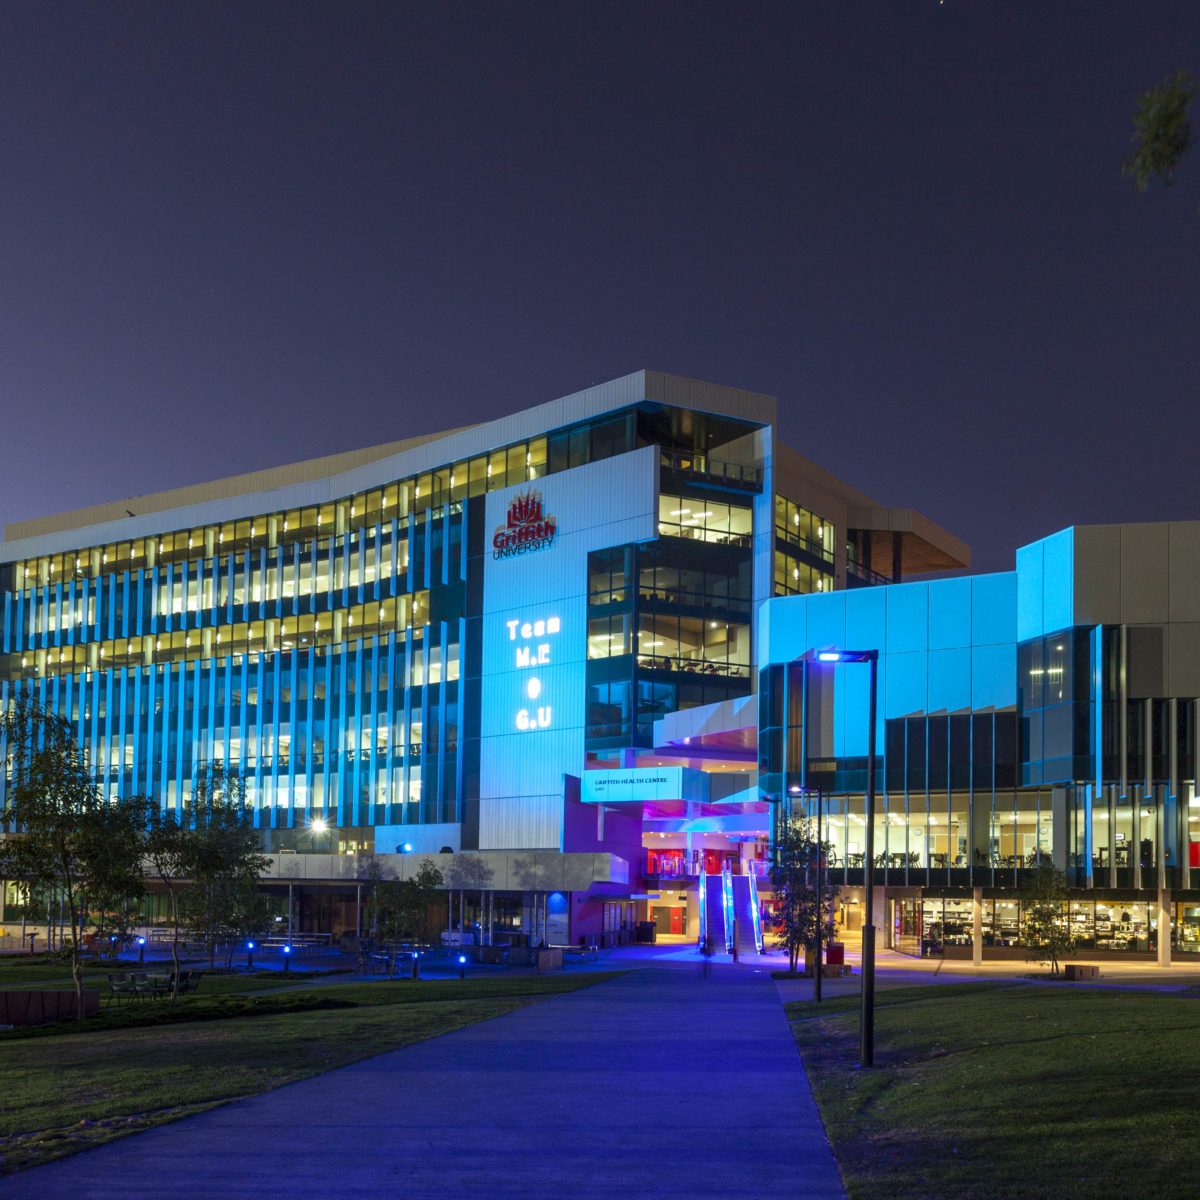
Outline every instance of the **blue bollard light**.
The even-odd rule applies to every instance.
[[[247,941],[247,968],[253,968],[253,952],[255,948],[255,943],[252,941]]]
[[[458,959],[460,971],[459,969],[460,980],[465,979],[465,967],[467,960],[466,955],[460,955]]]
[[[143,936],[138,938],[139,955],[138,961],[140,965],[144,964],[144,959],[146,939]]]
[[[290,964],[291,945],[286,945],[282,948],[283,960],[283,969],[284,973],[288,973]]]

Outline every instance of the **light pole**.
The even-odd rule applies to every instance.
[[[825,664],[868,663],[870,668],[866,811],[866,825],[864,843],[864,898],[865,916],[862,932],[861,974],[860,1066],[873,1067],[874,1047],[874,1010],[875,934],[873,904],[874,870],[873,838],[875,818],[875,781],[878,649],[852,651],[831,649],[817,652],[809,651],[803,658]]]
[[[814,981],[814,1001],[820,1004],[822,997],[823,959],[824,946],[823,931],[822,886],[822,861],[823,855],[822,832],[822,792],[817,788],[817,836],[816,859],[816,913],[817,951]]]

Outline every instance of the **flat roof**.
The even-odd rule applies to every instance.
[[[167,530],[222,522],[254,514],[324,503],[389,482],[643,401],[723,415],[768,426],[776,421],[777,403],[773,396],[649,370],[642,370],[494,420],[259,471],[9,524],[0,547],[0,560],[8,561],[156,534]]]

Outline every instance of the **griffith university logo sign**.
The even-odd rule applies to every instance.
[[[530,489],[515,496],[508,511],[506,524],[496,527],[493,538],[493,559],[502,559],[547,548],[552,545],[556,534],[556,518],[544,516],[542,495],[540,491]]]

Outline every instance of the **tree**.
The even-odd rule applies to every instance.
[[[176,898],[183,922],[208,951],[210,966],[214,966],[218,944],[259,930],[266,919],[266,906],[259,902],[258,882],[270,862],[260,851],[259,837],[253,826],[253,810],[246,799],[244,778],[231,771],[218,770],[194,780],[191,800],[184,808],[178,822],[182,830],[183,856],[179,864],[190,884]]]
[[[1043,862],[1036,870],[1029,873],[1021,889],[1022,936],[1021,940],[1027,951],[1027,961],[1051,964],[1051,975],[1058,975],[1058,958],[1068,956],[1076,949],[1067,918],[1066,902],[1068,895],[1065,875],[1050,864]]]
[[[1187,70],[1179,70],[1139,97],[1134,112],[1134,148],[1122,162],[1122,175],[1133,179],[1138,192],[1145,192],[1153,178],[1158,177],[1166,187],[1172,184],[1180,161],[1191,144],[1193,124],[1189,119],[1189,108],[1200,86]]]
[[[814,822],[809,818],[785,817],[774,846],[775,859],[769,877],[776,898],[772,924],[778,945],[787,949],[790,971],[795,971],[802,951],[816,952],[820,971],[820,949],[833,939],[835,927],[832,910],[836,889],[819,885],[818,867],[828,860],[833,848],[829,842],[817,843]]]
[[[186,885],[191,849],[190,831],[179,822],[174,812],[161,809],[151,802],[148,806],[147,819],[146,856],[152,870],[167,890],[172,928],[172,948],[173,974],[172,1007],[178,1003],[181,962],[179,950],[182,923],[181,892]]]
[[[427,860],[422,863],[414,877],[404,881],[415,934],[422,943],[431,943],[434,939],[434,931],[440,923],[440,891],[444,882],[441,871],[431,862]]]
[[[132,913],[136,915],[146,891],[143,858],[146,806],[141,797],[133,796],[102,804],[83,826],[84,849],[89,865],[84,885],[82,910],[85,918],[90,914],[98,945],[104,946],[111,958],[130,935]]]
[[[30,696],[21,696],[0,718],[0,738],[9,770],[8,817],[14,824],[17,836],[4,840],[0,869],[6,877],[22,879],[28,889],[39,886],[56,891],[68,910],[71,934],[68,950],[80,1021],[84,1018],[82,938],[88,916],[86,904],[89,888],[102,908],[122,906],[126,896],[140,892],[140,845],[137,830],[143,808],[133,799],[107,800],[91,775],[85,752],[76,740],[70,723]]]
[[[480,931],[482,940],[486,932],[487,895],[494,876],[494,871],[480,854],[461,853],[453,856],[443,869],[444,885],[453,892],[457,889],[459,896],[460,916],[465,909],[465,892],[478,891],[480,899]],[[461,934],[466,937],[465,917]],[[449,926],[453,928],[453,916],[451,911]],[[452,893],[449,904],[453,905]]]
[[[370,891],[368,901],[368,914],[373,935],[384,941],[393,941],[408,938],[423,942],[432,941],[430,910],[438,900],[443,878],[439,869],[426,859],[412,878],[401,880],[386,876],[376,861],[371,863],[369,869]]]

